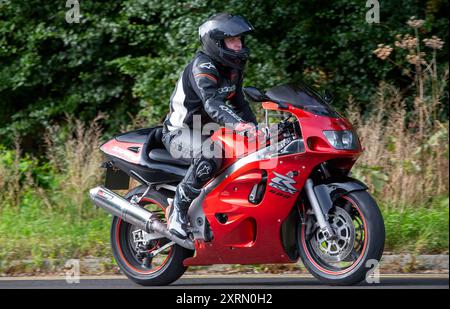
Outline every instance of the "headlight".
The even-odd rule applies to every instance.
[[[328,141],[335,149],[340,150],[355,150],[359,148],[359,145],[358,138],[355,132],[347,130],[343,130],[345,131],[323,131],[324,134]]]

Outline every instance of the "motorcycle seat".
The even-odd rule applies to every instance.
[[[177,159],[172,157],[170,153],[165,149],[154,149],[150,151],[149,156],[152,160],[169,164],[185,166],[189,166],[191,164],[190,163],[183,160]]]

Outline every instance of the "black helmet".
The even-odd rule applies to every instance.
[[[223,65],[237,69],[242,70],[244,67],[249,54],[249,49],[244,46],[244,35],[253,32],[254,30],[253,26],[246,20],[242,17],[237,15],[232,15],[225,13],[220,13],[212,16],[199,27],[199,35],[203,50],[206,54]],[[242,49],[238,52],[232,50],[227,48],[224,43],[224,39],[228,37],[234,37],[237,36],[241,36],[242,45]]]

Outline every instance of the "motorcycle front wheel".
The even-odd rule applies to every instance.
[[[303,263],[310,273],[324,283],[331,285],[355,285],[365,280],[370,271],[379,263],[384,249],[385,235],[385,229],[382,215],[375,200],[365,191],[358,191],[344,194],[335,201],[327,219],[335,233],[335,237],[329,241],[321,232],[314,215],[306,215],[304,224],[300,223],[297,234],[299,252]]]

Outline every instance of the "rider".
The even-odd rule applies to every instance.
[[[245,45],[245,35],[252,33],[254,29],[250,23],[240,16],[220,13],[212,16],[199,27],[199,32],[202,49],[184,69],[178,81],[170,100],[170,111],[165,120],[162,141],[169,152],[175,157],[185,154],[180,160],[189,160],[190,166],[185,176],[177,187],[172,205],[168,211],[168,228],[170,232],[181,238],[186,238],[187,212],[192,201],[200,194],[200,190],[215,174],[221,167],[221,156],[205,155],[201,147],[207,144],[209,136],[205,136],[195,130],[207,123],[213,122],[223,126],[230,126],[236,131],[255,135],[256,118],[244,98],[242,90],[243,72],[249,53],[248,49]]]

